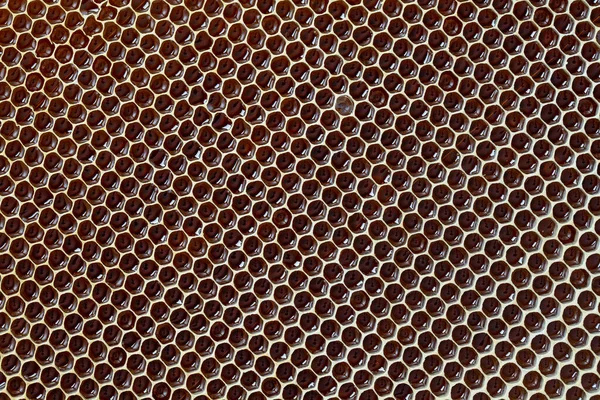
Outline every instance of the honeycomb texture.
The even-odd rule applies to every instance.
[[[0,0],[0,399],[350,399],[600,399],[600,255],[597,242],[600,231],[600,124],[597,101],[600,97],[600,0],[411,0],[285,1],[263,0]]]

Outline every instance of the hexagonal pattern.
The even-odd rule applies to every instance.
[[[344,0],[0,0],[0,399],[307,399],[600,399],[599,223],[600,91],[600,0]]]

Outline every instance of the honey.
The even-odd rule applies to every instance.
[[[597,399],[600,316],[597,311],[600,188],[595,161],[600,153],[598,109],[600,70],[597,40],[600,9],[594,0],[477,1],[323,0],[43,0],[3,0],[0,11],[0,398],[301,399]]]

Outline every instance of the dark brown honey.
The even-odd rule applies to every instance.
[[[380,399],[597,399],[600,382],[597,356],[600,352],[599,273],[600,192],[599,47],[600,6],[597,1],[313,0],[0,0],[0,398],[53,399]]]

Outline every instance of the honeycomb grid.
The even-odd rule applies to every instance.
[[[600,399],[600,255],[597,248],[600,231],[600,121],[597,114],[600,95],[600,0],[416,0],[278,1],[272,0],[0,0],[0,399],[307,399],[568,399]]]

